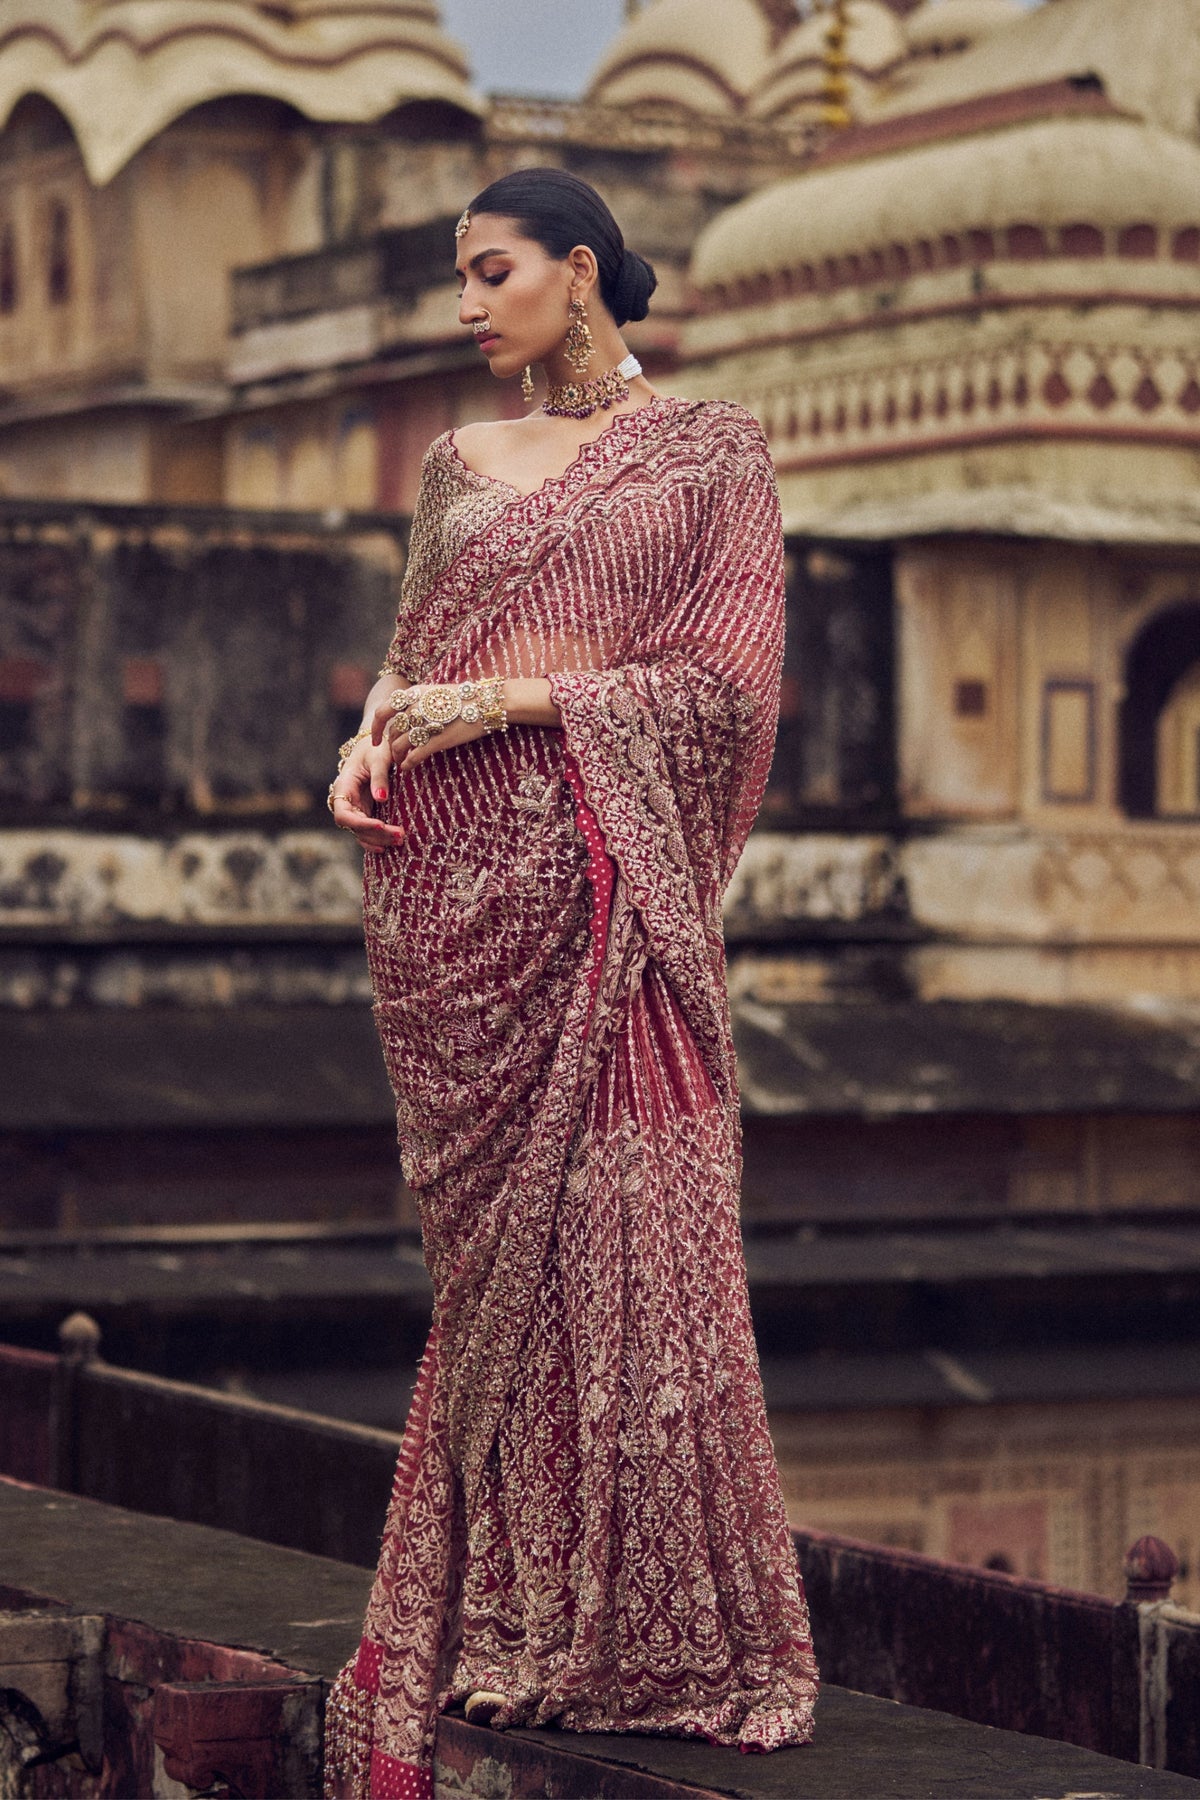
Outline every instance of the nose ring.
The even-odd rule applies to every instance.
[[[490,313],[485,313],[483,321],[472,321],[472,329],[475,335],[479,336],[483,335],[491,329],[491,320]]]

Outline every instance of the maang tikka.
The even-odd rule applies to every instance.
[[[586,308],[583,301],[576,296],[572,296],[569,303],[569,321],[564,343],[564,351],[566,358],[577,374],[584,375],[592,358],[594,346],[587,319]]]

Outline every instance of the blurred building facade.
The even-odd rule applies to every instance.
[[[1200,374],[1192,324],[1200,297],[1200,0],[850,1],[821,15],[784,0],[655,0],[632,11],[578,104],[479,95],[429,1],[184,5],[151,35],[134,0],[30,6],[0,49],[0,524],[0,765],[3,994],[20,1078],[9,1091],[10,1226],[395,1215],[386,1112],[358,954],[356,850],[321,823],[327,757],[377,666],[424,446],[449,424],[516,410],[455,323],[451,225],[465,199],[504,168],[555,161],[595,181],[661,277],[652,315],[628,334],[653,379],[675,392],[740,399],[762,419],[776,459],[789,544],[789,658],[778,752],[762,818],[728,896],[730,974],[747,1112],[746,1224],[789,1245],[791,1277],[759,1282],[777,1437],[797,1521],[1101,1588],[1142,1531],[1172,1541],[1196,1590],[1200,1383],[1188,1372],[1200,1147],[1200,505]],[[360,1132],[354,1183],[336,1186],[348,1112]],[[820,1300],[804,1259],[842,1233]],[[869,1294],[855,1232],[885,1260]],[[820,1307],[860,1307],[853,1332]],[[853,1375],[855,1331],[875,1373]]]

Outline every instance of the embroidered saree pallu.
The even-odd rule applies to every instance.
[[[782,537],[773,471],[760,427],[740,406],[658,397],[585,444],[568,470],[529,496],[465,466],[448,432],[427,451],[389,666],[412,682],[548,675],[562,730],[515,726],[434,755],[394,781],[384,813],[408,833],[398,851],[366,855],[365,925],[378,1028],[395,1095],[402,1166],[418,1202],[435,1310],[401,1447],[361,1642],[333,1684],[326,1717],[326,1800],[430,1796],[437,1715],[482,1688],[506,1697],[493,1724],[687,1735],[761,1751],[810,1739],[817,1680],[808,1620],[766,1423],[738,1221],[741,1144],[720,905],[765,788],[777,717],[783,633]]]

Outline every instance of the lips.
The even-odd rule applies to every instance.
[[[478,347],[483,350],[497,343],[500,339],[500,334],[490,333],[477,339]]]

